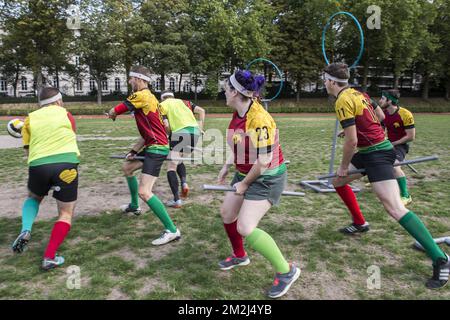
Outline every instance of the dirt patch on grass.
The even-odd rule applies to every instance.
[[[109,295],[106,298],[106,300],[130,300],[130,297],[124,293],[119,289],[117,288],[113,288]]]

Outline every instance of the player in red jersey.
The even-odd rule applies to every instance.
[[[125,212],[132,212],[137,215],[141,212],[138,202],[138,197],[145,201],[151,209],[164,225],[165,229],[159,237],[152,242],[153,245],[162,245],[172,241],[180,239],[180,230],[176,227],[168,214],[164,205],[156,195],[152,193],[153,186],[159,176],[161,167],[169,153],[169,145],[165,129],[158,110],[158,101],[148,88],[148,84],[150,80],[150,72],[146,67],[140,66],[136,66],[131,69],[129,82],[132,88],[133,92],[124,102],[111,109],[108,114],[110,118],[114,120],[119,115],[129,111],[134,113],[134,117],[141,137],[126,156],[127,161],[123,164],[123,170],[125,174],[131,195],[131,203],[121,208]],[[142,173],[139,185],[136,178],[133,173],[137,170],[142,168]],[[141,155],[146,157],[144,161],[134,160],[135,155]]]
[[[415,125],[413,116],[411,112],[405,108],[398,105],[400,94],[398,90],[388,90],[382,92],[382,97],[380,100],[381,107],[384,111],[385,116],[384,123],[388,137],[394,147],[394,150],[396,154],[396,162],[400,162],[404,160],[409,150],[409,143],[415,139]],[[402,200],[405,205],[412,203],[412,198],[408,191],[406,176],[400,166],[394,167],[395,176],[399,186]]]
[[[264,82],[263,77],[253,75],[248,71],[237,71],[226,81],[225,88],[226,104],[235,110],[227,132],[227,142],[232,151],[232,155],[221,170],[218,177],[219,183],[224,183],[230,167],[234,164],[237,170],[231,183],[236,188],[236,192],[227,192],[221,208],[221,214],[225,229],[233,248],[233,255],[218,263],[221,270],[228,270],[238,266],[248,265],[250,261],[243,247],[244,236],[247,243],[269,261],[277,271],[273,284],[268,293],[270,298],[278,298],[285,294],[300,275],[300,269],[293,263],[289,264],[286,260],[271,236],[257,227],[259,222],[272,206],[278,204],[282,192],[286,184],[287,172],[279,142],[278,131],[274,120],[254,97]]]
[[[324,70],[324,82],[328,93],[336,98],[335,109],[338,118],[344,130],[345,138],[342,160],[337,172],[338,177],[333,180],[333,184],[337,192],[348,208],[353,218],[353,223],[339,231],[348,234],[352,234],[369,231],[369,226],[361,212],[355,196],[348,184],[353,180],[361,178],[361,174],[348,176],[348,171],[364,168],[375,193],[387,212],[423,246],[433,262],[433,276],[427,281],[426,286],[431,289],[443,287],[448,281],[450,268],[449,258],[434,241],[432,236],[419,217],[405,207],[400,197],[398,185],[395,179],[393,167],[395,156],[391,142],[385,139],[384,131],[368,99],[361,93],[348,86],[348,80],[350,76],[348,66],[341,63],[334,63],[327,66]],[[357,147],[358,152],[354,153]]]

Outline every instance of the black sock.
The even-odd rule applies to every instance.
[[[185,182],[186,184],[186,168],[184,164],[185,163],[181,163],[177,165],[177,173],[180,178],[181,182],[181,187]]]
[[[175,171],[168,171],[167,174],[168,181],[172,192],[174,196],[174,200],[177,201],[179,200],[178,181],[177,174]]]

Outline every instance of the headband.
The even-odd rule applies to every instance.
[[[234,74],[230,76],[230,82],[235,89],[242,94],[247,97],[251,98],[254,96],[254,92],[246,89],[236,80],[235,75],[236,74]]]
[[[163,93],[161,96],[161,100],[162,99],[169,96],[172,97],[174,97],[174,94],[171,92],[165,92],[167,93]]]
[[[396,105],[397,105],[399,101],[399,99],[395,97],[388,92],[384,91],[382,91],[382,96],[388,98],[386,99],[393,101],[391,102],[395,104]]]
[[[54,96],[44,100],[41,100],[39,103],[40,106],[46,105],[59,100],[63,98],[62,97],[61,93],[58,93],[58,94]]]
[[[333,76],[325,72],[324,75],[325,79],[327,79],[333,81],[340,82],[348,84],[348,79],[340,79]]]
[[[130,77],[134,77],[144,80],[148,82],[152,81],[151,80],[148,76],[145,75],[140,73],[134,72],[131,71],[129,74]]]

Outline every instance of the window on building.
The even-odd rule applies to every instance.
[[[22,77],[21,80],[21,90],[24,91],[28,90],[27,83],[27,79],[24,77]]]
[[[0,79],[0,91],[7,91],[7,83],[5,79]]]
[[[108,89],[108,81],[106,80],[102,80],[101,83],[102,91],[107,91]]]
[[[174,78],[170,78],[169,83],[169,90],[173,91],[174,93],[175,89],[175,80]]]
[[[191,88],[191,86],[189,82],[187,80],[184,84],[183,89],[184,92],[190,92]]]
[[[119,78],[115,78],[115,91],[119,92],[120,90],[121,92],[121,85],[120,80]]]
[[[156,86],[155,90],[157,91],[161,91],[161,80],[159,77],[156,82]]]
[[[57,77],[53,79],[53,87],[58,88],[59,88],[59,80]]]
[[[83,80],[77,79],[76,84],[76,89],[77,91],[81,91],[83,90],[83,86],[82,81]]]
[[[96,89],[96,85],[95,80],[91,79],[90,80],[89,84],[90,88],[90,91],[92,91]]]
[[[75,58],[75,63],[76,67],[78,67],[80,63],[80,59],[77,55]]]

